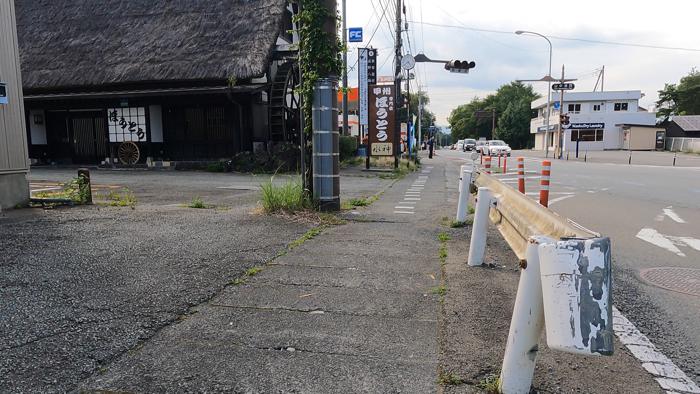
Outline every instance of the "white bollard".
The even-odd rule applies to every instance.
[[[485,251],[487,230],[488,230],[489,213],[492,202],[492,195],[490,189],[485,187],[479,187],[477,194],[474,218],[468,258],[468,264],[471,266],[478,266],[483,264]]]
[[[469,196],[469,187],[472,181],[472,170],[471,166],[461,166],[460,187],[459,192],[459,196],[456,219],[457,222],[464,222],[467,217],[468,206]]]
[[[467,166],[468,165],[462,165],[460,166],[459,175],[459,183],[458,190],[462,190],[462,183],[464,171],[466,170]]]
[[[526,253],[526,264],[522,267],[506,348],[499,381],[499,392],[506,394],[517,393],[529,393],[534,373],[537,352],[539,339],[544,325],[544,318],[540,272],[539,251],[538,247],[540,243],[552,243],[556,241],[545,237],[531,237]]]

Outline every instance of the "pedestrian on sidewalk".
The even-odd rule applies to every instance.
[[[429,158],[431,159],[433,158],[434,142],[434,138],[435,137],[431,136],[428,141],[429,151]]]

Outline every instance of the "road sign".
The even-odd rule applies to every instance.
[[[576,86],[572,83],[560,83],[556,84],[553,84],[552,87],[553,90],[573,90],[575,87]]]
[[[362,27],[352,27],[350,28],[349,29],[349,42],[362,42],[363,40],[363,32]]]
[[[1,82],[0,83],[0,104],[8,104],[8,100],[6,88],[6,84]]]
[[[364,126],[368,126],[368,85],[376,84],[376,59],[377,53],[376,49],[366,48],[359,48],[359,65],[358,69],[359,89],[359,123]]]
[[[555,101],[553,104],[553,108],[556,110],[560,110],[559,109],[561,105],[559,101]]]

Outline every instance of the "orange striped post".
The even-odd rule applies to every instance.
[[[548,206],[548,202],[550,183],[551,165],[551,161],[546,160],[542,162],[541,174],[540,187],[540,201],[539,199],[540,204],[546,207]]]
[[[502,154],[500,152],[497,154],[498,158],[498,167],[500,170],[501,166],[501,160]]]
[[[502,171],[504,174],[507,173],[507,155],[504,155],[503,162],[503,171]]]
[[[524,158],[522,157],[518,157],[517,160],[517,165],[518,185],[518,189],[521,193],[525,194],[525,177],[524,162]]]
[[[486,156],[484,159],[485,163],[484,164],[485,169],[487,174],[491,174],[491,158],[490,156]]]

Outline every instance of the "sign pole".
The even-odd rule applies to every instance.
[[[556,154],[558,159],[562,158],[563,151],[562,146],[562,125],[561,120],[558,125],[557,142],[557,146],[555,150],[555,154]],[[560,92],[560,115],[563,114],[564,108],[564,92],[563,88]],[[561,79],[563,84],[565,77],[564,74],[564,65],[562,65],[562,74]]]
[[[342,105],[343,121],[343,135],[350,135],[349,131],[348,118],[348,89],[347,66],[347,49],[344,48],[343,53],[343,73],[342,77],[343,87]],[[343,33],[342,35],[343,45],[347,48],[347,37],[346,14],[346,0],[342,0],[342,25]]]

